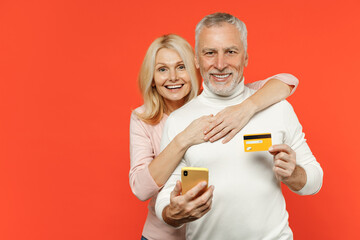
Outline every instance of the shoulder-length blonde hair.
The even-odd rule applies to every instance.
[[[177,51],[184,63],[186,70],[190,76],[191,88],[190,92],[185,98],[185,103],[197,96],[199,92],[199,85],[200,74],[195,67],[194,60],[194,53],[192,47],[186,40],[179,36],[174,34],[169,34],[158,38],[152,43],[148,49],[141,67],[138,80],[139,87],[144,100],[145,110],[141,113],[136,113],[139,118],[146,123],[154,125],[160,122],[166,109],[166,106],[163,97],[158,93],[156,88],[152,87],[155,68],[155,59],[158,51],[163,48],[173,49],[173,50]]]

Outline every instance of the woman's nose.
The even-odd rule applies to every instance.
[[[170,70],[170,80],[172,81],[176,81],[177,79],[177,75],[176,71],[172,70],[171,72]]]

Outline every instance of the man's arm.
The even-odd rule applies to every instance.
[[[323,172],[320,165],[315,158],[306,142],[305,135],[302,131],[302,127],[297,118],[291,105],[286,100],[283,104],[283,123],[286,127],[285,138],[285,144],[271,146],[273,147],[269,149],[274,156],[274,172],[277,178],[289,187],[293,191],[301,195],[309,195],[317,193],[321,189],[323,177]]]

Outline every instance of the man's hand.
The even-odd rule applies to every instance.
[[[170,196],[170,204],[164,208],[162,215],[165,222],[172,226],[177,227],[185,223],[193,221],[200,218],[208,212],[211,208],[214,186],[210,186],[202,195],[198,196],[198,194],[207,186],[206,182],[202,182],[200,183],[183,195],[180,194],[182,189],[180,181],[177,181],[175,187]]]
[[[306,177],[306,173],[304,169],[296,164],[296,155],[295,151],[285,144],[278,145],[274,145],[269,148],[269,152],[274,156],[274,165],[273,170],[275,175],[277,179],[285,184],[291,189],[295,191],[300,191],[306,183],[307,178]]]
[[[274,145],[270,147],[269,151],[273,156],[274,154],[274,165],[273,170],[277,179],[280,181],[284,181],[285,180],[291,176],[296,166],[296,154],[288,145],[284,144],[279,144],[281,145]]]
[[[206,127],[204,132],[206,141],[208,140],[211,142],[217,141],[219,139],[225,137],[222,143],[226,143],[230,141],[248,122],[256,112],[256,108],[253,103],[249,100],[245,100],[245,101],[238,105],[230,106],[217,113],[215,117],[211,120],[211,124]]]

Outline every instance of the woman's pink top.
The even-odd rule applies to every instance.
[[[156,184],[149,171],[148,166],[151,161],[160,153],[160,143],[164,124],[168,116],[166,114],[157,125],[152,125],[145,123],[138,118],[134,112],[131,114],[130,127],[130,152],[131,166],[129,175],[130,185],[131,188],[136,197],[142,201],[150,200],[148,207],[148,212],[142,235],[149,240],[185,240],[185,227],[177,228],[173,228],[157,218],[154,209],[157,195],[161,188]],[[276,78],[290,85],[294,85],[291,95],[294,92],[298,85],[298,79],[292,75],[283,73],[271,77],[264,80],[248,84],[246,86],[256,90],[261,88],[267,81],[273,78]],[[134,110],[140,112],[144,111],[144,105]]]

